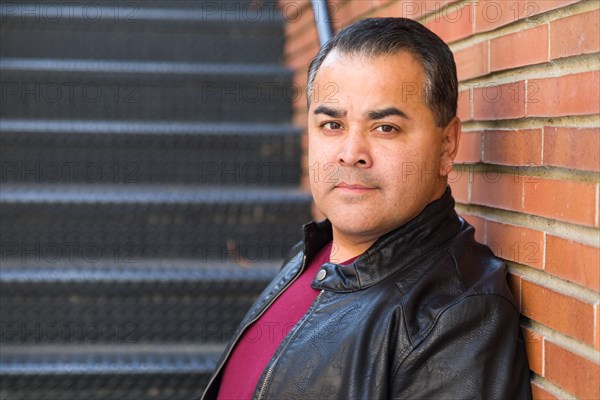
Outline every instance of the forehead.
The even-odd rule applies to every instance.
[[[404,103],[423,103],[423,97],[425,86],[425,75],[421,63],[411,52],[401,51],[391,54],[377,55],[373,56],[357,54],[348,54],[333,50],[324,60],[316,75],[313,89],[314,97],[311,105],[325,102],[336,103],[341,101],[358,100],[362,103],[379,103],[383,102]]]

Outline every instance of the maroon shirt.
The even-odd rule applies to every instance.
[[[320,267],[330,260],[331,242],[324,246],[310,262],[307,269],[276,300],[255,323],[250,326],[237,343],[224,368],[218,396],[218,400],[234,400],[251,399],[262,373],[285,337],[294,326],[308,310],[316,298],[320,291],[312,288],[311,284]],[[352,262],[355,258],[342,263],[347,264]]]

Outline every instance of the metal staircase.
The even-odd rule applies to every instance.
[[[0,399],[189,399],[200,395],[224,345],[249,306],[277,271],[286,252],[301,236],[300,226],[310,218],[310,197],[299,189],[300,131],[291,124],[293,92],[292,73],[279,63],[283,48],[283,22],[274,1],[112,1],[66,0],[58,2],[0,1],[0,76],[1,80],[0,127],[1,188],[0,193]]]

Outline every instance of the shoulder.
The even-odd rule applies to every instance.
[[[488,247],[475,241],[472,228],[466,221],[457,235],[425,258],[422,265],[415,269],[419,275],[408,285],[404,284],[401,290],[405,291],[403,298],[404,308],[406,315],[408,333],[413,343],[418,342],[426,337],[440,321],[449,317],[454,320],[464,321],[468,313],[468,319],[481,320],[486,318],[490,312],[496,313],[498,318],[519,318],[515,300],[508,286],[506,278],[507,268],[504,262],[493,255]],[[498,314],[494,310],[502,310]],[[480,315],[470,315],[477,312]]]

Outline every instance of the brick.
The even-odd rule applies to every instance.
[[[527,116],[555,116],[596,114],[600,112],[600,75],[599,71],[587,72],[558,77],[529,80],[527,101],[528,105],[527,112]]]
[[[384,17],[389,17],[391,16],[389,8],[385,7],[378,7],[374,9],[373,9],[371,13],[370,12],[369,17],[377,17],[375,18]]]
[[[387,11],[389,16],[409,18],[411,19],[418,20],[426,16],[437,12],[446,4],[456,1],[445,1],[441,0],[437,1],[421,0],[420,1],[414,0],[399,0],[394,2],[384,10]]]
[[[313,26],[307,29],[300,35],[294,38],[295,39],[290,39],[286,45],[286,53],[290,56],[294,56],[299,53],[312,52],[316,55],[320,46],[319,43],[318,34],[315,27]]]
[[[456,157],[454,161],[456,163],[476,163],[481,161],[481,153],[482,143],[481,132],[462,132],[460,139],[459,145],[459,149]]]
[[[522,178],[512,175],[498,173],[490,171],[478,172],[473,174],[473,179],[471,193],[471,203],[517,211],[522,211],[522,198],[523,182]]]
[[[543,164],[581,170],[594,171],[600,171],[600,128],[544,127],[544,136]]]
[[[447,5],[458,2],[460,0],[419,0],[421,1],[413,0],[404,0],[400,2],[405,4],[405,13],[407,18],[419,19],[429,15],[438,13],[442,18],[446,14],[450,14],[457,10],[458,5],[444,8]]]
[[[307,108],[306,92],[305,87],[297,86],[295,96],[292,100],[293,113],[301,113],[306,114]]]
[[[306,192],[310,192],[310,182],[308,178],[304,173],[300,180],[300,189]],[[312,212],[312,208],[311,211],[311,215],[313,215]]]
[[[593,344],[594,326],[594,306],[580,300],[539,285],[522,278],[521,284],[522,296],[522,307],[521,312],[523,315],[564,334],[585,342],[589,344]]]
[[[542,129],[526,129],[524,130],[502,130],[494,131],[490,130],[484,132],[483,158],[484,162],[503,165],[517,165],[540,166],[542,158]]]
[[[304,109],[304,112],[302,112],[298,111],[294,113],[293,120],[293,124],[296,126],[301,128],[305,130],[307,129],[307,115]]]
[[[461,0],[425,0],[425,6],[428,11],[437,7],[440,8],[445,6],[448,5],[459,2]],[[449,7],[448,10],[452,11],[452,7]]]
[[[509,119],[521,118],[525,116],[525,81],[516,82],[500,85],[494,82],[489,82],[483,86],[473,88],[473,115],[475,120],[486,120]]]
[[[314,26],[314,15],[310,4],[308,5],[295,2],[288,2],[280,7],[282,15],[285,21],[285,32],[286,42],[302,34],[303,31],[310,26]]]
[[[308,149],[308,135],[304,131],[302,135],[301,138],[301,149],[303,153],[306,153]]]
[[[583,0],[527,0],[525,14],[528,17],[551,10],[559,8],[582,1]]]
[[[596,304],[596,327],[594,339],[594,347],[598,350],[600,351],[600,306]]]
[[[303,115],[303,118],[306,118],[306,110],[307,110],[305,97],[302,97],[292,103],[294,115],[294,120],[296,123],[296,115]],[[303,124],[297,125],[300,126],[306,125],[305,121]]]
[[[542,376],[543,366],[543,346],[544,338],[539,334],[526,328],[522,328],[523,335],[530,369],[534,372],[541,376]]]
[[[301,112],[305,113],[307,110],[306,84],[306,77],[303,77],[304,74],[300,73],[296,73],[294,83],[294,92],[293,97],[291,97],[292,106],[294,112]]]
[[[475,230],[475,239],[481,243],[485,243],[486,219],[477,216],[465,214],[461,214],[461,217],[466,220],[469,224],[473,226]]]
[[[329,16],[334,32],[337,32],[345,26],[349,25],[356,17],[352,12],[352,8],[348,2],[343,2],[339,1],[329,6],[330,11]]]
[[[469,36],[473,33],[472,14],[472,3],[465,3],[462,7],[453,6],[437,15],[432,19],[424,24],[425,26],[442,38],[447,44]]]
[[[305,7],[310,6],[311,3],[310,0],[278,0],[278,5],[280,9],[290,4],[293,4],[299,7]]]
[[[350,1],[348,2],[351,9],[352,15],[359,18],[363,17],[369,12],[376,6],[372,1],[368,0],[362,0],[360,1]]]
[[[524,210],[528,213],[559,220],[583,225],[594,226],[595,222],[595,184],[587,182],[553,180],[532,177],[524,179]]]
[[[596,291],[600,291],[600,249],[565,239],[550,235],[546,237],[546,264],[545,268],[548,273],[587,287]]]
[[[301,128],[306,128],[307,126],[306,106],[301,107],[299,102],[296,104],[294,104],[293,117],[293,123],[297,126]]]
[[[548,25],[540,25],[540,26],[499,37],[491,40],[490,47],[490,67],[491,71],[497,71],[545,62],[548,60]]]
[[[488,41],[485,41],[469,47],[455,52],[454,56],[457,69],[458,80],[461,81],[481,76],[486,74],[489,72],[488,65]]]
[[[518,305],[519,310],[520,312],[522,308],[521,293],[521,287],[522,279],[520,276],[513,274],[509,272],[507,275],[507,282],[510,289]]]
[[[416,6],[407,4],[405,1],[399,0],[395,0],[397,1],[393,1],[388,5],[382,9],[382,13],[386,16],[393,17],[402,17],[414,19],[416,18]],[[407,17],[408,11],[409,11],[413,14]],[[410,7],[409,10],[405,8]]]
[[[551,59],[556,59],[569,56],[594,53],[600,51],[600,10],[593,11],[572,16],[553,21],[550,24],[551,45],[550,52]]]
[[[305,70],[295,70],[293,76],[294,83],[299,89],[297,90],[303,89],[300,91],[305,92],[306,87],[308,78],[307,75],[307,71]]]
[[[333,28],[334,27],[341,23],[341,18],[344,13],[341,9],[348,3],[344,0],[328,0],[327,3],[329,14],[330,23],[331,23]],[[344,12],[347,14],[349,14],[350,7],[347,7],[347,11]]]
[[[543,232],[526,228],[492,221],[488,221],[486,229],[486,242],[498,257],[533,267],[539,269],[543,269],[544,253],[544,236]]]
[[[468,204],[469,202],[469,185],[470,185],[468,172],[460,170],[456,170],[449,175],[448,182],[451,188],[454,199],[459,203]]]
[[[556,385],[579,398],[586,399],[600,399],[600,368],[598,364],[590,361],[572,353],[554,343],[547,341],[545,345],[545,371],[546,379],[550,380]]]
[[[532,399],[535,400],[560,400],[533,381],[531,387],[532,391]]]
[[[516,21],[525,17],[525,0],[478,0],[475,4],[475,33],[492,30],[505,25]]]
[[[311,61],[317,53],[319,48],[317,44],[313,45],[292,54],[286,54],[285,62],[288,67],[297,72],[301,73],[306,74]]]
[[[307,109],[305,95],[301,99],[297,100],[293,103],[293,108],[294,116],[293,120],[298,126],[303,127],[307,127],[307,118],[306,111]],[[301,121],[303,123],[297,123]]]
[[[470,90],[467,89],[459,92],[458,104],[457,111],[457,115],[460,120],[464,122],[472,120],[471,113],[471,107]]]

